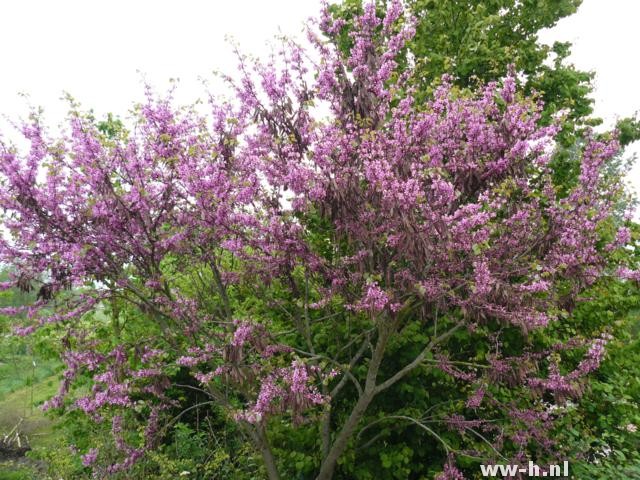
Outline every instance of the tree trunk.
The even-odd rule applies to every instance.
[[[258,424],[260,425],[253,426],[249,424],[247,429],[255,445],[259,450],[262,456],[269,480],[280,480],[280,476],[278,470],[275,458],[269,444],[264,425]]]
[[[373,391],[365,391],[358,401],[344,425],[335,440],[328,454],[324,459],[321,465],[319,473],[315,480],[330,480],[333,476],[339,457],[344,453],[349,439],[353,434],[359,422],[375,395]]]
[[[268,445],[261,447],[261,452],[266,469],[269,480],[279,480],[280,478],[278,471],[276,462],[272,452]]]
[[[332,445],[327,456],[323,460],[321,464],[319,473],[315,480],[329,480],[332,478],[339,458],[344,452],[350,439],[363,415],[376,394],[376,382],[377,376],[390,334],[395,329],[395,325],[380,331],[367,373],[365,387],[357,402]]]

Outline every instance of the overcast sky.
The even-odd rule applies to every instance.
[[[555,28],[541,33],[540,38],[544,43],[552,44],[554,40],[569,41],[573,44],[571,60],[580,70],[595,71],[595,114],[605,120],[604,126],[612,128],[617,118],[631,116],[640,109],[640,89],[638,85],[640,75],[638,23],[640,19],[640,0],[585,0],[575,15],[562,19]],[[637,161],[628,179],[630,185],[640,194],[640,161]],[[626,150],[625,155],[640,155],[640,142],[636,142]],[[635,215],[638,218],[640,211]]]
[[[139,0],[98,2],[77,0],[22,0],[0,2],[0,44],[2,48],[0,75],[0,113],[14,119],[29,112],[20,92],[29,94],[31,104],[44,107],[46,119],[55,125],[61,120],[66,107],[59,99],[66,90],[86,107],[91,107],[100,115],[107,112],[124,113],[142,96],[144,80],[160,90],[167,88],[169,78],[180,78],[177,99],[190,103],[205,94],[199,78],[210,78],[213,70],[233,71],[236,61],[225,38],[230,35],[240,44],[243,51],[264,56],[269,50],[268,43],[276,34],[300,35],[306,19],[316,14],[321,3],[317,0],[243,0],[223,1],[183,0],[179,1]],[[640,64],[636,61],[638,42],[636,29],[640,14],[640,0],[585,0],[578,13],[559,22],[557,27],[542,34],[541,38],[548,43],[558,40],[571,41],[574,45],[571,59],[579,68],[596,72],[596,112],[611,126],[618,116],[628,116],[640,109],[640,89],[636,85],[640,76]],[[640,190],[640,166],[635,167],[629,182]],[[637,144],[630,151],[640,151]]]

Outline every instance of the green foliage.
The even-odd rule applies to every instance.
[[[616,127],[619,132],[620,143],[624,146],[636,141],[640,140],[640,120],[637,115],[633,117],[621,119],[617,122]]]
[[[114,138],[125,133],[124,129],[124,125],[120,119],[114,118],[112,113],[107,113],[107,119],[97,123],[97,129],[109,138]]]
[[[35,480],[36,473],[30,469],[23,467],[15,470],[7,471],[3,471],[4,467],[0,463],[0,480]]]
[[[570,413],[558,431],[559,441],[567,446],[575,478],[622,479],[635,479],[640,473],[640,382],[640,289],[631,282],[612,280],[606,284],[597,285],[584,295],[590,300],[579,306],[574,313],[574,328],[580,332],[587,332],[591,329],[608,328],[615,339],[609,344],[607,357],[596,373],[590,389],[586,392],[578,404],[569,408]],[[638,227],[634,226],[635,249],[626,252],[637,263],[640,258]]]
[[[152,477],[161,480],[172,480],[176,478],[201,479],[221,479],[236,478],[240,480],[248,480],[261,477],[261,463],[248,444],[240,445],[237,450],[229,451],[224,444],[218,443],[225,439],[208,436],[209,432],[203,430],[199,431],[193,429],[190,425],[183,423],[177,423],[173,429],[171,442],[164,445],[158,450],[151,453],[145,461],[136,467],[134,478],[147,478]],[[216,437],[221,432],[215,432]]]

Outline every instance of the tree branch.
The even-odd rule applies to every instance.
[[[457,331],[465,322],[461,321],[442,334],[432,339],[429,343],[413,361],[408,364],[391,377],[375,387],[375,394],[380,393],[393,385],[420,365],[424,360],[427,355],[433,348],[437,344],[447,339]]]

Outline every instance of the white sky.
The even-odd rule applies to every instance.
[[[570,41],[573,45],[570,60],[578,69],[595,72],[595,114],[605,120],[604,126],[612,128],[617,118],[631,116],[640,109],[640,90],[637,85],[640,74],[638,23],[640,19],[640,0],[584,0],[577,13],[559,21],[557,26],[550,30],[541,33],[540,38],[544,43],[550,44],[554,41]],[[640,194],[640,159],[635,164],[628,178],[628,183]],[[636,142],[627,148],[625,156],[640,155],[640,142]],[[639,210],[636,214],[636,220],[640,215]]]
[[[199,78],[210,79],[212,70],[233,71],[237,63],[225,36],[232,35],[245,52],[263,56],[269,51],[268,42],[280,31],[289,35],[300,35],[306,19],[317,14],[320,4],[319,0],[244,0],[224,1],[184,0],[171,2],[163,0],[112,0],[105,2],[74,0],[23,0],[0,2],[0,44],[2,48],[0,68],[0,113],[14,119],[27,113],[27,104],[18,92],[29,94],[31,104],[44,107],[46,117],[53,126],[60,122],[67,107],[60,99],[64,91],[71,93],[86,108],[92,108],[100,116],[108,112],[124,114],[134,102],[141,99],[143,78],[159,90],[165,90],[171,78],[180,78],[177,99],[189,103],[206,94]],[[640,109],[640,89],[636,86],[640,73],[640,63],[636,61],[638,42],[636,29],[640,14],[640,0],[585,0],[578,13],[561,21],[556,28],[541,35],[542,41],[567,40],[574,44],[571,59],[579,69],[596,71],[596,112],[611,125],[617,116],[627,116]],[[630,176],[630,183],[640,190],[640,164]],[[638,144],[628,151],[640,152]],[[0,122],[6,135],[5,122]]]

